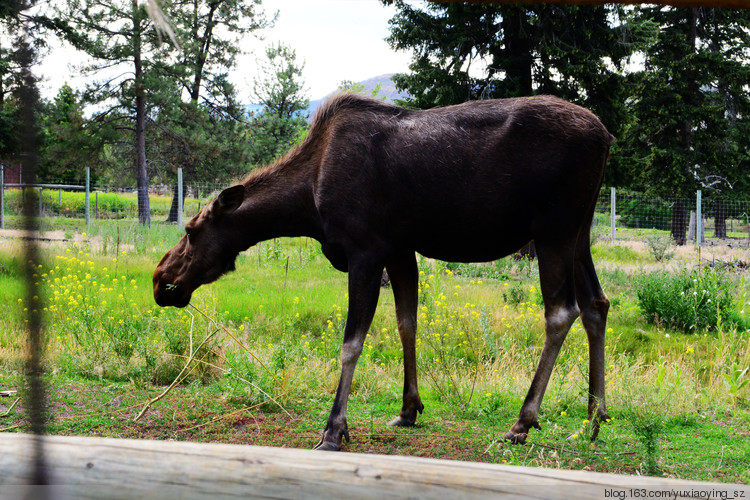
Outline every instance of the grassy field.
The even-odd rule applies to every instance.
[[[543,317],[536,264],[507,258],[490,264],[450,264],[420,260],[420,321],[418,357],[422,399],[426,408],[413,429],[392,429],[384,424],[399,412],[403,375],[392,293],[385,289],[356,373],[348,416],[351,438],[344,450],[745,483],[750,483],[750,298],[746,272],[699,266],[695,250],[679,249],[671,259],[658,262],[645,244],[612,245],[600,240],[593,248],[602,283],[612,302],[607,339],[607,395],[611,419],[593,444],[587,437],[586,404],[588,369],[587,341],[579,321],[574,324],[555,368],[540,415],[541,431],[532,431],[526,446],[512,446],[497,440],[515,420],[539,358],[543,337]],[[19,240],[0,238],[0,303],[6,312],[0,318],[0,390],[14,389],[23,397],[24,312],[38,306],[45,312],[47,387],[50,408],[49,433],[239,443],[310,448],[319,440],[338,382],[340,344],[347,308],[346,275],[331,269],[315,241],[296,238],[264,242],[238,258],[237,271],[198,291],[191,307],[181,310],[157,308],[151,295],[151,274],[160,256],[180,237],[177,227],[155,225],[147,232],[130,221],[101,221],[87,233],[82,226],[61,228],[68,242],[45,244],[36,273],[44,293],[32,303],[25,303],[22,276],[23,259]],[[670,315],[686,317],[681,331],[667,329],[670,318],[646,315],[642,290],[666,290],[671,276],[680,277],[676,298],[653,298],[656,302],[688,304]],[[14,398],[1,398],[0,431],[27,432],[23,400],[8,412]],[[724,263],[750,260],[747,249],[702,249],[702,258]],[[192,354],[194,358],[181,384],[134,422],[143,405],[176,379]]]
[[[50,224],[58,228],[60,224],[77,224],[61,218],[80,219],[84,217],[86,208],[85,191],[61,191],[53,189],[43,189],[41,202],[42,224]],[[89,203],[90,215],[92,219],[122,219],[137,218],[138,212],[138,201],[136,192],[110,192],[98,191],[94,189],[89,196]],[[24,195],[20,189],[7,189],[5,193],[6,227],[10,228],[17,227],[17,222],[21,219],[11,214],[21,214],[24,201]],[[150,212],[154,219],[165,219],[169,213],[172,201],[172,195],[151,193],[149,196]],[[195,214],[209,201],[214,198],[208,194],[200,198],[185,197],[184,202],[184,214]],[[39,203],[37,190],[27,192],[26,196],[34,196],[34,204]]]

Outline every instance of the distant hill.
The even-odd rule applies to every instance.
[[[385,102],[393,102],[398,99],[403,99],[409,96],[408,95],[397,90],[395,84],[392,80],[393,74],[384,74],[358,82],[364,86],[364,93],[368,95],[380,84],[380,87],[378,97],[385,96]],[[332,91],[331,93],[322,98],[310,101],[310,105],[308,108],[312,117],[312,114],[319,104],[336,91]]]
[[[365,87],[364,91],[368,93],[375,89],[379,83],[380,87],[378,95],[386,97],[386,101],[393,102],[398,99],[405,99],[408,95],[397,90],[395,84],[392,80],[393,74],[387,74],[378,76],[359,82],[361,84]]]
[[[358,82],[364,86],[364,93],[368,95],[380,84],[380,88],[377,97],[385,96],[385,102],[393,102],[398,99],[405,99],[409,94],[402,93],[397,90],[395,84],[392,80],[393,74],[384,74]],[[334,91],[321,98],[310,101],[307,111],[311,118],[316,108],[325,100],[336,91]],[[257,104],[247,104],[246,108],[248,112],[259,113],[263,107]]]

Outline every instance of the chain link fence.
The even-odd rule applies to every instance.
[[[598,199],[593,225],[593,237],[614,242],[643,239],[647,235],[660,232],[670,235],[677,243],[750,245],[750,200],[727,200],[703,195],[699,190],[692,198],[664,198],[649,196],[634,191],[603,189]],[[30,185],[4,182],[0,177],[2,187],[0,199],[3,228],[16,226],[21,217],[21,211],[25,197],[34,196],[38,203],[40,216],[44,218],[61,217],[71,219],[84,219],[88,222],[114,219],[139,220],[139,202],[137,189],[115,186],[86,184],[86,180]],[[227,185],[222,183],[188,183],[179,184],[150,186],[148,198],[150,221],[154,223],[182,223],[196,214]]]
[[[42,184],[26,184],[20,179],[10,179],[17,182],[6,182],[0,171],[0,228],[15,228],[19,226],[24,201],[29,197],[33,197],[39,216],[44,219],[59,217],[70,219],[84,220],[88,223],[99,220],[139,220],[139,205],[143,204],[136,188],[90,183],[85,177],[81,179],[66,179],[46,182]],[[178,223],[187,220],[199,212],[202,207],[216,196],[227,185],[218,183],[192,183],[182,183],[182,189],[178,189],[180,184],[150,186],[148,192],[148,213],[152,222]]]
[[[688,198],[672,197],[666,198],[649,196],[631,191],[608,189],[599,195],[594,223],[594,233],[599,237],[608,237],[612,242],[642,239],[644,235],[661,232],[670,235],[676,243],[750,245],[750,200],[728,200],[703,196],[702,191],[697,191],[695,197]]]

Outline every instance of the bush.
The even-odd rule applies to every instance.
[[[672,246],[672,239],[670,235],[655,233],[646,236],[645,241],[652,255],[658,263],[670,259],[674,256],[674,252],[669,252],[669,250]]]
[[[649,322],[657,324],[671,330],[693,333],[697,331],[705,331],[717,330],[723,325],[744,328],[743,321],[733,308],[734,286],[725,273],[706,269],[701,272],[695,271],[684,271],[676,273],[661,271],[643,275],[637,279],[637,293],[639,305]]]

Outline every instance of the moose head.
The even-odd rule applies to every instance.
[[[200,286],[214,281],[227,272],[235,269],[235,260],[238,253],[243,250],[234,237],[235,220],[232,216],[241,205],[245,196],[245,186],[237,185],[225,190],[186,224],[185,234],[178,243],[163,256],[154,273],[153,280],[154,301],[160,306],[173,306],[182,308],[188,305],[195,290]]]

